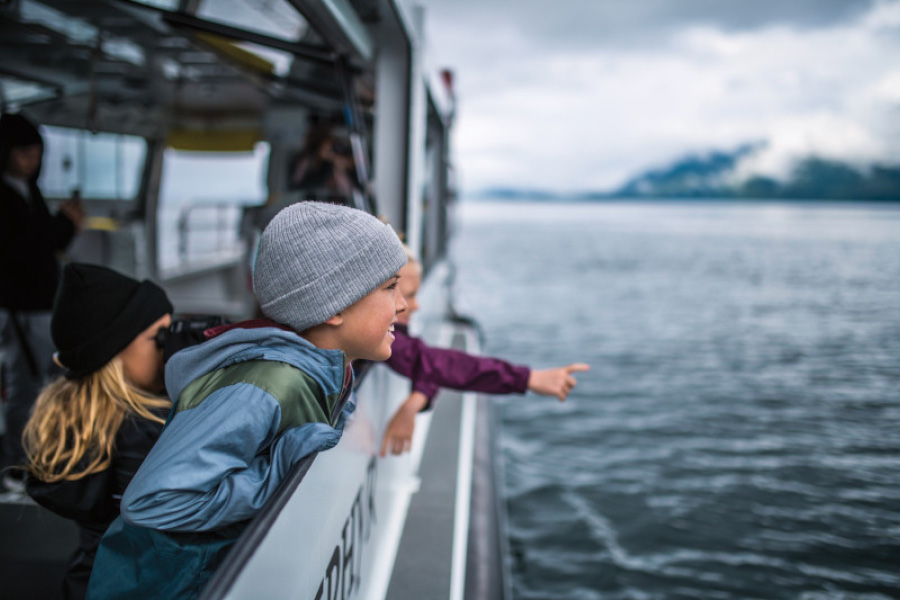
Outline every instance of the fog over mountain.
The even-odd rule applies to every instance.
[[[765,142],[743,144],[732,151],[713,151],[686,155],[665,165],[648,169],[630,178],[622,185],[614,188],[565,192],[560,190],[499,187],[482,190],[474,195],[501,199],[564,200],[597,200],[613,198],[677,198],[831,200],[863,200],[900,201],[900,165],[876,164],[858,166],[836,160],[813,156],[795,160],[788,174],[778,178],[743,171],[742,165],[767,149]]]
[[[734,182],[788,182],[806,159],[842,164],[864,178],[900,160],[900,0],[730,0],[636,0],[629,2],[514,0],[426,0],[426,34],[434,64],[455,68],[459,111],[455,150],[463,191],[506,188],[568,192],[620,189],[647,172],[686,158],[733,152],[749,143],[754,147],[732,165]]]
[[[873,164],[861,167],[831,159],[814,156],[805,157],[794,161],[790,170],[785,176],[777,178],[758,173],[747,173],[741,169],[744,163],[753,161],[756,155],[766,151],[766,143],[745,144],[731,152],[716,151],[703,155],[690,155],[662,168],[647,170],[613,191],[588,193],[587,197],[665,197],[726,198],[731,197],[754,198],[873,200],[900,200],[900,165]]]

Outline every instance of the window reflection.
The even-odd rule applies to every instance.
[[[144,139],[136,136],[105,133],[92,133],[87,131],[60,127],[44,126],[43,130],[45,150],[40,180],[40,186],[46,196],[53,198],[71,197],[75,192],[88,199],[121,200],[134,200],[137,195],[148,145]]]

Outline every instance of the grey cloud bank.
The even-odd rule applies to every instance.
[[[779,24],[800,30],[827,27],[857,18],[872,8],[876,0],[798,0],[786,2],[782,0],[677,0],[637,0],[629,2],[612,2],[600,0],[562,0],[550,3],[545,0],[427,0],[429,14],[434,16],[437,29],[459,25],[461,31],[453,32],[455,36],[466,37],[466,30],[471,34],[471,41],[476,43],[494,27],[501,31],[506,28],[513,28],[533,44],[580,49],[611,48],[644,48],[665,43],[667,37],[686,26],[707,25],[728,32],[745,32]]]
[[[784,177],[798,160],[814,155],[858,165],[899,162],[900,58],[900,5],[899,1],[737,2],[644,0],[627,3],[595,2],[481,2],[433,0],[427,4],[427,30],[433,56],[457,70],[460,111],[456,150],[464,189],[515,187],[562,190],[611,189],[651,166],[671,162],[680,156],[764,140],[761,150],[747,155],[735,168],[735,177]]]

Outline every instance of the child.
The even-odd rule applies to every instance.
[[[579,363],[557,368],[537,371],[527,367],[514,365],[500,359],[472,355],[456,350],[430,347],[421,340],[408,335],[408,326],[411,316],[419,307],[416,297],[421,283],[423,268],[407,248],[408,263],[401,269],[400,289],[407,303],[407,311],[400,316],[392,355],[386,364],[396,372],[412,380],[412,393],[396,412],[386,428],[380,454],[382,458],[389,451],[397,456],[410,449],[416,414],[429,408],[440,387],[497,394],[524,393],[528,390],[541,395],[554,396],[563,402],[577,383],[572,373],[590,370],[588,365]]]
[[[50,383],[37,398],[32,416],[24,428],[24,443],[27,459],[26,489],[29,495],[42,506],[79,524],[79,546],[70,561],[64,582],[63,598],[83,599],[100,537],[119,513],[119,500],[133,475],[159,435],[170,403],[163,395],[163,356],[154,339],[158,330],[169,325],[172,307],[163,290],[149,281],[140,282],[101,266],[72,263],[65,265],[52,315],[51,332],[59,363],[66,369],[65,375]]]
[[[89,589],[89,598],[189,598],[197,596],[248,521],[255,516],[297,462],[311,453],[336,445],[347,417],[352,412],[350,360],[359,359],[382,361],[390,357],[394,324],[406,305],[396,283],[407,256],[392,229],[363,211],[324,203],[302,202],[279,211],[262,234],[254,272],[254,290],[266,319],[216,327],[207,341],[176,353],[166,365],[166,387],[176,404],[168,424],[123,497],[122,514],[102,540]]]

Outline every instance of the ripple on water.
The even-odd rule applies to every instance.
[[[487,208],[463,224],[455,243],[460,311],[474,315],[484,326],[490,353],[542,368],[581,360],[592,365],[566,404],[533,396],[501,400],[500,446],[506,462],[506,488],[516,598],[575,598],[880,599],[900,596],[900,320],[900,211],[881,208],[779,207],[776,229],[767,207],[712,205],[517,207],[515,213]],[[517,227],[503,226],[514,215]]]

